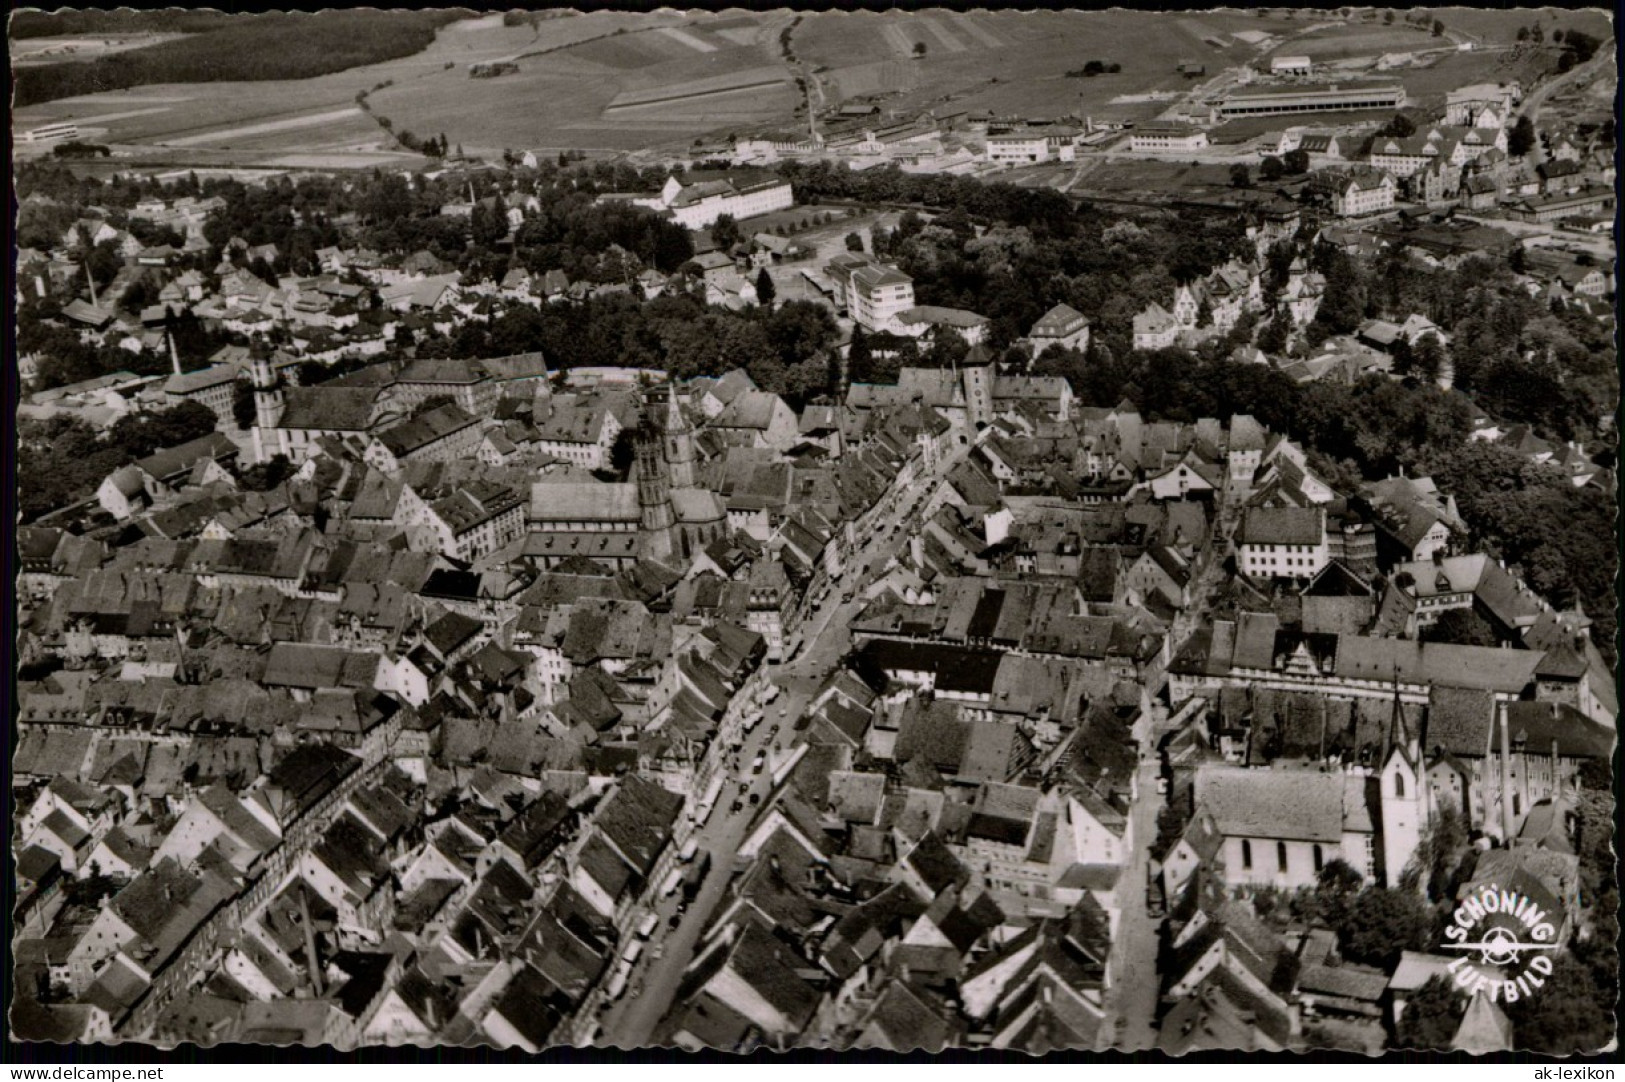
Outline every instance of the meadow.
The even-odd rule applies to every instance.
[[[1169,18],[1148,13],[1117,10],[1012,13],[998,17],[940,12],[923,15],[822,14],[808,17],[794,37],[798,56],[831,69],[826,76],[845,96],[882,95],[887,109],[945,108],[1036,116],[1076,113],[1114,119],[1141,119],[1161,111],[1158,105],[1114,103],[1115,98],[1157,91],[1181,91],[1192,85],[1176,71],[1180,63],[1195,60],[1211,70],[1252,59],[1256,50],[1231,36],[1240,30],[1279,34],[1290,22],[1228,11]],[[1089,78],[1066,78],[1091,58],[1122,65],[1120,73]],[[926,46],[923,56],[912,58],[915,42]]]
[[[440,27],[426,48],[407,56],[304,79],[156,84],[23,106],[13,112],[19,130],[64,120],[78,120],[115,148],[170,146],[193,154],[207,150],[253,166],[305,156],[364,165],[400,150],[374,117],[422,137],[444,134],[449,144],[488,158],[506,150],[616,152],[677,147],[766,126],[789,129],[800,97],[778,39],[793,17],[787,11],[699,15],[667,11],[569,13],[508,26],[501,15],[458,19]],[[933,10],[914,12],[805,14],[794,27],[794,57],[817,72],[827,105],[868,96],[887,111],[978,111],[1035,117],[1077,114],[1103,120],[1145,120],[1167,108],[1156,96],[1178,94],[1195,85],[1176,71],[1182,61],[1206,64],[1208,75],[1276,53],[1372,55],[1439,44],[1425,31],[1364,20],[1334,24],[1233,10],[1170,16],[1122,10],[972,14]],[[1432,106],[1449,87],[1475,81],[1531,80],[1545,61],[1507,62],[1505,51],[1484,50],[1447,56],[1432,67],[1395,72],[1413,96]],[[1436,11],[1449,29],[1505,45],[1535,13]],[[1546,25],[1608,31],[1596,12],[1546,13]],[[470,64],[511,60],[519,71],[494,78],[470,78]],[[1067,77],[1091,59],[1122,65],[1119,73],[1088,78]],[[363,93],[373,116],[355,110]],[[141,23],[125,29],[170,29]]]

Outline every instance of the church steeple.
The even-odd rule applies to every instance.
[[[280,380],[273,367],[269,351],[262,342],[256,341],[250,348],[250,377],[254,389],[255,417],[254,441],[259,461],[265,461],[271,456],[267,451],[267,446],[273,442],[272,431],[278,428],[284,413],[285,405]]]
[[[635,470],[640,512],[639,551],[643,557],[663,562],[670,559],[675,553],[676,516],[671,497],[670,468],[665,450],[665,432],[654,402],[645,399],[634,440],[635,450]]]
[[[1397,749],[1409,759],[1411,756],[1411,737],[1400,693],[1396,667],[1393,674],[1392,700],[1389,727],[1385,737],[1382,760],[1386,761],[1390,753]]]
[[[695,450],[693,440],[693,431],[680,409],[676,384],[669,384],[664,430],[664,456],[668,466],[669,485],[674,490],[694,488],[696,483]]]

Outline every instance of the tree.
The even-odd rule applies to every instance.
[[[1395,1042],[1398,1048],[1410,1050],[1448,1051],[1466,1010],[1448,978],[1434,975],[1407,1002],[1395,1030]]]
[[[1260,178],[1267,182],[1273,182],[1278,180],[1285,174],[1285,168],[1280,158],[1272,155],[1266,157],[1261,161],[1259,171]]]
[[[1613,998],[1604,1001],[1586,967],[1574,957],[1557,951],[1552,957],[1553,969],[1538,994],[1507,1004],[1506,1012],[1513,1025],[1515,1048],[1552,1055],[1568,1055],[1598,1051],[1614,1038]]]
[[[848,251],[861,254],[864,250],[864,246],[862,236],[857,232],[849,232],[845,238],[845,246]]]
[[[142,273],[133,280],[120,299],[121,305],[125,311],[138,315],[145,309],[157,303],[159,299],[160,288],[149,275]]]
[[[735,218],[730,214],[723,213],[719,215],[710,228],[711,237],[718,249],[724,252],[731,252],[734,246],[740,243],[742,239],[742,233]]]
[[[1407,886],[1414,884],[1424,888],[1428,898],[1436,903],[1453,901],[1458,887],[1465,879],[1470,870],[1469,862],[1474,852],[1469,843],[1467,821],[1459,806],[1445,801],[1436,816],[1431,819],[1419,842],[1411,867],[1404,869],[1402,877]]]
[[[1510,157],[1525,157],[1535,145],[1537,136],[1535,126],[1527,114],[1519,117],[1508,135],[1507,151]]]
[[[1252,184],[1250,171],[1246,165],[1238,163],[1231,166],[1229,175],[1231,186],[1235,188],[1250,188]]]
[[[927,53],[927,44],[923,41],[919,41],[914,44],[912,52],[914,57],[919,58],[923,58]]]
[[[771,309],[776,295],[776,287],[768,269],[764,266],[759,271],[756,279],[755,286],[759,306]]]
[[[256,257],[249,264],[249,271],[268,285],[274,288],[280,286],[278,277],[268,262],[262,257]]]
[[[1433,914],[1421,897],[1413,891],[1372,886],[1361,891],[1336,929],[1343,956],[1352,962],[1377,966],[1391,972],[1405,950],[1428,950],[1433,944]]]
[[[1522,26],[1517,30],[1516,39],[1519,42],[1528,42],[1530,35],[1530,29],[1526,26]]]
[[[1285,308],[1281,308],[1260,332],[1257,343],[1258,348],[1268,354],[1279,354],[1285,351],[1290,336],[1291,326],[1291,315]]]
[[[629,475],[635,460],[635,434],[633,428],[623,428],[618,432],[610,450],[610,468],[618,476],[624,478]]]
[[[1385,12],[1384,21],[1384,25],[1392,25],[1395,15],[1394,10],[1390,9]]]
[[[874,358],[868,336],[861,326],[854,326],[847,354],[847,380],[849,384],[870,382],[874,373]]]
[[[507,236],[509,229],[506,207],[500,195],[493,198],[491,206],[487,207],[483,202],[475,204],[471,217],[471,231],[474,243],[486,247],[491,247]]]
[[[1394,117],[1382,128],[1378,132],[1378,136],[1398,138],[1407,138],[1415,134],[1415,124],[1404,113],[1396,113]]]
[[[242,470],[238,479],[241,488],[251,491],[269,491],[280,485],[295,473],[295,467],[285,455],[278,453],[265,463],[259,463]]]
[[[1436,19],[1432,24],[1431,31],[1431,36],[1436,37],[1444,35],[1445,27],[1442,21]]]
[[[1436,334],[1428,333],[1420,338],[1413,346],[1414,369],[1420,377],[1431,380],[1438,378],[1446,362],[1444,348]]]
[[[233,389],[233,419],[240,430],[249,430],[255,423],[257,415],[253,388],[248,382],[238,380]]]
[[[1286,172],[1292,175],[1300,175],[1306,173],[1310,167],[1310,157],[1307,151],[1300,149],[1294,149],[1283,156],[1282,162]]]
[[[1447,610],[1431,623],[1419,629],[1418,639],[1423,642],[1451,643],[1462,645],[1493,647],[1500,645],[1493,628],[1471,608]]]

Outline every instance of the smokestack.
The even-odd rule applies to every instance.
[[[299,892],[300,913],[304,932],[307,966],[311,982],[317,998],[321,998],[324,994],[323,980],[317,954],[315,935],[308,900],[308,888],[301,884]]]
[[[1498,704],[1500,718],[1502,814],[1505,841],[1509,844],[1514,836],[1510,766],[1510,756],[1509,723],[1505,704]]]
[[[172,363],[173,374],[179,377],[182,373],[182,368],[172,331],[166,324],[165,335],[167,341]]]
[[[85,271],[91,299],[91,303],[93,307],[99,307],[99,302],[97,298],[94,282],[88,263],[88,258],[85,264]]]

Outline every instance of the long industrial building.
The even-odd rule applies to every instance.
[[[1322,89],[1309,89],[1297,87],[1259,88],[1239,89],[1224,95],[1213,105],[1217,114],[1225,118],[1233,117],[1401,108],[1405,102],[1405,92],[1401,85],[1359,85],[1350,87],[1333,86]]]

